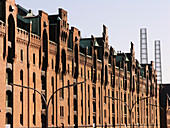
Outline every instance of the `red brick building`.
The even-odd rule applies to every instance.
[[[48,121],[49,127],[109,127],[130,127],[130,125],[134,127],[155,128],[160,127],[160,119],[159,108],[151,106],[150,104],[159,105],[159,85],[157,85],[157,74],[154,68],[153,63],[142,65],[135,58],[134,44],[131,43],[130,53],[116,53],[113,48],[109,46],[107,27],[103,25],[103,32],[101,37],[81,38],[81,32],[76,28],[72,26],[70,30],[67,18],[67,13],[64,9],[59,9],[59,14],[53,15],[49,15],[45,12],[40,10],[38,15],[34,15],[31,10],[27,10],[20,6],[15,4],[15,0],[1,0],[0,3],[0,86],[0,127],[10,126],[15,127],[45,127],[46,112],[45,109],[46,107],[39,94],[34,91],[19,87],[8,85],[11,83],[33,88],[37,90],[43,94],[47,101],[56,90],[57,94],[52,99],[49,106],[48,117]],[[82,82],[83,81],[87,82],[73,87],[62,88],[74,83]],[[147,97],[149,98],[141,100]]]
[[[160,110],[161,119],[160,122],[161,128],[170,128],[170,84],[161,84],[160,95],[160,100],[161,98],[160,102],[161,110],[160,108],[161,112]]]

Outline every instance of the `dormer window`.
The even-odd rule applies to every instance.
[[[108,55],[108,52],[105,52],[105,56],[107,59]]]
[[[9,11],[12,12],[14,11],[14,8],[11,4],[9,7]]]
[[[45,21],[44,23],[44,27],[47,27],[47,23]]]

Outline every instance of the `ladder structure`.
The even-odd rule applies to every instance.
[[[155,68],[157,71],[157,80],[158,84],[162,84],[162,72],[161,59],[161,51],[160,40],[156,40],[155,43]]]
[[[145,28],[141,28],[140,31],[140,63],[143,64],[148,64],[148,58],[147,43],[147,29]]]

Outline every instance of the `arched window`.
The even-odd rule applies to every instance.
[[[34,88],[36,88],[36,75],[34,71],[33,76],[33,80]]]
[[[33,65],[35,65],[35,53],[33,53]]]
[[[21,54],[20,52],[21,56],[20,54],[21,60],[22,62],[23,60],[23,50],[21,48]]]
[[[54,77],[51,78],[51,84],[53,88],[54,86]]]
[[[12,101],[13,103],[13,99],[12,92],[11,91],[7,91],[6,94],[6,107],[12,107],[13,105],[13,104]]]
[[[77,124],[77,117],[78,116],[74,115],[74,127],[77,128],[78,127]]]
[[[46,105],[43,99],[41,97],[42,103],[42,109],[46,109]],[[46,97],[47,96],[43,95],[45,98],[46,100]]]
[[[48,48],[48,39],[46,30],[44,30],[43,33],[43,52],[47,52]]]
[[[41,76],[41,80],[42,90],[46,90],[46,81],[45,76]]]
[[[95,87],[92,88],[93,92],[93,98],[96,98],[96,91]]]
[[[74,99],[74,111],[77,111],[77,99]]]
[[[11,114],[10,113],[6,113],[6,124],[10,124],[12,128],[13,120],[12,118],[13,118]]]
[[[109,83],[108,82],[108,74],[107,65],[105,65],[105,84]]]
[[[62,128],[64,128],[64,124],[62,122],[61,127]]]
[[[148,81],[149,83],[148,79],[148,75],[147,78],[147,84],[146,91],[146,95],[148,95],[149,91],[148,93],[149,89],[149,85]]]
[[[78,76],[78,45],[76,43],[75,48],[75,54],[74,52],[75,56],[75,78],[79,77]]]
[[[114,128],[115,126],[115,117],[113,115],[112,120],[112,124]]]
[[[62,73],[65,74],[66,70],[66,54],[64,48],[62,51],[62,61],[61,59],[62,65]]]
[[[93,112],[96,112],[96,104],[97,103],[93,102]]]
[[[107,128],[107,124],[105,122],[105,128]]]
[[[42,128],[45,128],[46,126],[46,117],[43,113],[41,116],[41,118]]]
[[[23,84],[23,70],[21,70],[20,73],[20,79],[22,86]]]
[[[73,89],[74,92],[74,95],[77,95],[77,85],[74,85],[73,87],[74,91]]]
[[[125,65],[125,83],[124,81],[125,86],[125,90],[127,90],[127,67]]]
[[[10,69],[7,69],[6,72],[6,83],[7,85],[11,83],[13,83],[13,79],[12,72]]]
[[[135,91],[135,79],[133,75],[133,91]]]
[[[51,64],[52,62],[52,69],[54,69],[54,65],[53,58]]]
[[[68,109],[70,109],[70,88],[68,87]],[[69,79],[67,83],[68,83],[68,86],[70,85]]]
[[[8,40],[11,44],[11,45],[8,50],[8,60],[12,62],[12,58],[16,57],[15,56],[15,24],[14,19],[12,15],[13,14],[11,14],[8,19]]]
[[[96,116],[93,116],[93,128],[96,128]]]
[[[45,72],[47,70],[48,60],[48,38],[46,30],[44,30],[43,33],[43,55],[44,53],[43,58],[43,64],[42,68]]]

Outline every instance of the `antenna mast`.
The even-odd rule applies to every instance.
[[[161,51],[160,40],[156,40],[155,43],[155,68],[157,71],[157,78],[158,84],[162,84],[162,72],[161,59]]]
[[[147,32],[146,28],[141,28],[140,31],[140,60],[141,64],[148,64],[148,58],[147,43]]]

